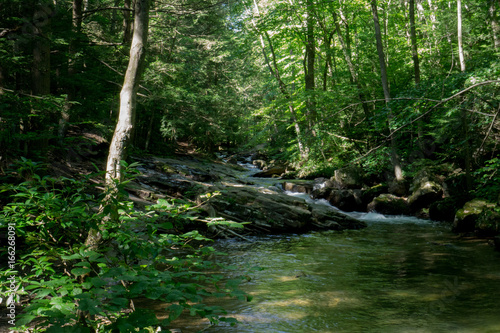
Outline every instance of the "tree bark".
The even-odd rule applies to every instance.
[[[306,24],[307,28],[306,43],[306,53],[307,63],[305,75],[305,87],[306,93],[310,93],[307,96],[307,113],[309,125],[309,129],[312,135],[316,136],[314,128],[316,121],[317,116],[316,114],[314,98],[312,93],[315,89],[315,47],[314,24],[315,24],[313,16],[313,0],[307,0],[306,8],[307,12],[307,17]]]
[[[107,163],[106,172],[106,178],[108,182],[114,179],[121,180],[122,176],[121,172],[120,161],[126,159],[126,149],[131,137],[133,128],[135,124],[135,110],[137,93],[144,66],[146,47],[148,32],[149,10],[149,0],[136,0],[135,7],[134,28],[129,61],[120,95],[120,106],[118,120],[110,147]]]
[[[115,185],[122,180],[122,170],[120,162],[126,158],[126,150],[131,141],[132,132],[135,124],[135,114],[136,98],[140,80],[143,72],[147,39],[148,35],[149,9],[149,0],[136,0],[135,7],[133,35],[128,66],[125,75],[124,81],[120,95],[120,106],[118,119],[110,146],[106,167],[106,174],[105,179],[109,197],[118,195]],[[99,230],[91,229],[85,244],[91,248],[97,247],[101,240],[101,236]],[[111,206],[111,219],[116,216],[115,208]]]
[[[418,85],[420,84],[420,72],[418,52],[418,47],[416,34],[415,19],[415,0],[409,0],[409,8],[410,30],[410,34],[412,50],[412,55],[414,66],[415,84]]]
[[[51,13],[51,9],[46,3],[40,3],[35,6],[33,17],[33,21],[38,23],[33,25],[34,32],[33,49],[33,60],[31,74],[32,94],[38,96],[50,95],[51,81],[50,71],[51,67],[51,48],[49,36],[50,35]],[[45,152],[48,147],[48,139],[47,135],[43,135],[41,139],[35,140],[28,139],[26,143],[33,151],[38,150]],[[35,117],[30,117],[27,124],[29,131],[43,131],[43,124]],[[33,110],[32,113],[38,112]]]
[[[415,0],[409,0],[409,11],[410,31],[411,47],[412,51],[412,55],[414,66],[414,77],[415,85],[419,87],[420,81],[420,72],[418,52],[418,46],[416,34],[415,17]],[[422,119],[417,121],[417,128],[418,142],[419,148],[422,154],[425,154],[425,150],[423,128],[423,124]],[[418,106],[415,111],[416,113],[420,112]]]
[[[500,24],[498,21],[498,9],[496,8],[500,7],[500,1],[496,0],[490,0],[489,13],[490,20],[491,24],[493,41],[494,48],[498,51],[500,48]]]
[[[464,55],[462,37],[462,17],[461,0],[457,0],[457,30],[458,44],[458,48],[460,67],[462,72],[465,72],[466,68]]]
[[[472,190],[472,174],[471,176],[472,163],[469,133],[469,128],[467,112],[462,106],[460,115],[462,123],[465,147],[464,158],[466,177],[466,185],[468,191]],[[462,36],[462,19],[461,0],[457,0],[457,27],[458,49],[460,66],[461,72],[466,72],[466,67],[464,55]]]
[[[131,41],[132,37],[132,29],[131,25],[132,25],[131,15],[129,10],[131,7],[131,0],[125,0],[124,3],[124,7],[126,10],[122,11],[123,13],[123,43],[128,45]],[[136,0],[134,1],[138,1],[140,0]]]
[[[72,27],[73,37],[70,42],[68,50],[68,77],[70,80],[74,77],[76,70],[76,59],[75,59],[79,45],[79,35],[81,31],[82,17],[82,12],[83,0],[73,0],[72,9]],[[66,102],[61,112],[61,117],[59,121],[58,135],[61,140],[66,134],[67,128],[70,118],[70,114],[72,106],[71,101],[74,100],[76,93],[76,86],[71,82],[66,92],[67,95]]]
[[[386,105],[388,108],[391,97],[390,98],[390,93],[387,76],[387,71],[385,61],[385,57],[383,49],[382,40],[379,21],[377,7],[377,0],[372,0],[371,4],[375,30],[376,41],[380,67],[381,79]],[[398,154],[397,153],[397,145],[395,135],[391,135],[391,161],[393,165],[395,178],[397,182],[403,180],[402,170]],[[393,116],[392,112],[389,107],[389,114],[388,120],[389,132],[391,131],[390,128],[391,120]]]

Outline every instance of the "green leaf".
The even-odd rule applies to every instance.
[[[90,272],[92,270],[89,268],[75,268],[71,270],[71,273],[75,275],[76,276],[81,276],[86,274]]]
[[[169,313],[169,321],[172,321],[178,318],[182,313],[184,309],[184,307],[178,304],[173,304],[167,308],[167,310]]]
[[[41,289],[36,292],[36,298],[43,298],[50,294],[54,294],[54,291],[50,289]]]
[[[16,318],[16,326],[23,326],[29,324],[33,319],[37,318],[37,316],[31,315],[20,315],[20,316]]]

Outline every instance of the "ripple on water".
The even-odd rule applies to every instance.
[[[205,332],[395,332],[456,332],[465,333],[500,332],[500,303],[497,296],[500,290],[500,255],[482,243],[458,238],[441,224],[409,217],[397,217],[366,214],[370,220],[368,228],[341,232],[317,232],[304,235],[269,236],[251,238],[255,242],[226,241],[218,242],[216,246],[230,254],[222,261],[243,266],[262,266],[264,270],[252,273],[252,280],[242,285],[243,289],[254,297],[252,302],[245,303],[220,301],[230,314],[242,322],[235,327],[211,327]]]

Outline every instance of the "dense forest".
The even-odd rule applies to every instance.
[[[219,308],[201,304],[207,296],[232,296],[249,298],[236,287],[245,275],[233,280],[209,272],[215,269],[207,258],[214,254],[194,222],[243,229],[242,223],[202,216],[199,200],[210,200],[210,193],[199,199],[161,200],[140,210],[125,199],[125,187],[137,174],[132,156],[172,156],[182,142],[206,158],[256,151],[271,165],[285,165],[287,178],[335,177],[336,169],[356,170],[371,190],[381,184],[387,191],[408,197],[412,181],[425,169],[438,178],[446,176],[449,196],[442,202],[455,212],[471,199],[481,199],[489,209],[489,236],[496,236],[500,230],[497,204],[500,200],[500,0],[356,0],[250,1],[220,0],[5,0],[0,7],[0,197],[3,260],[2,279],[1,299],[17,306],[15,325],[21,332],[29,327],[54,332],[148,331],[149,327],[166,327],[184,311],[207,318],[212,322],[235,322]],[[158,320],[154,313],[134,307],[133,299],[140,296],[169,303],[167,319]],[[160,253],[159,248],[184,248],[188,256]],[[76,167],[88,159],[96,163],[92,174]],[[73,174],[54,174],[54,165],[71,169]],[[418,213],[429,218],[429,206]]]

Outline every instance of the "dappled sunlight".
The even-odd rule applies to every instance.
[[[286,300],[280,300],[276,301],[266,302],[266,306],[277,307],[301,306],[311,306],[315,303],[313,301],[306,299],[288,299]]]
[[[479,248],[480,242],[461,241],[439,226],[414,220],[395,221],[396,225],[390,224],[394,217],[387,217],[384,223],[373,225],[361,232],[323,233],[290,236],[276,241],[275,237],[263,238],[258,246],[249,246],[250,255],[244,257],[250,265],[263,265],[266,269],[255,273],[250,284],[245,284],[244,289],[255,298],[250,302],[234,308],[235,316],[243,322],[237,332],[335,332],[339,331],[368,332],[372,331],[392,333],[446,332],[481,333],[491,328],[492,332],[500,325],[500,320],[491,314],[498,308],[490,297],[500,289],[500,265],[491,250],[485,247],[483,255],[490,270],[484,271],[485,263],[478,263],[476,252],[470,251],[470,247]],[[231,328],[223,331],[220,327],[209,332],[231,332]],[[397,234],[393,228],[399,228]]]

